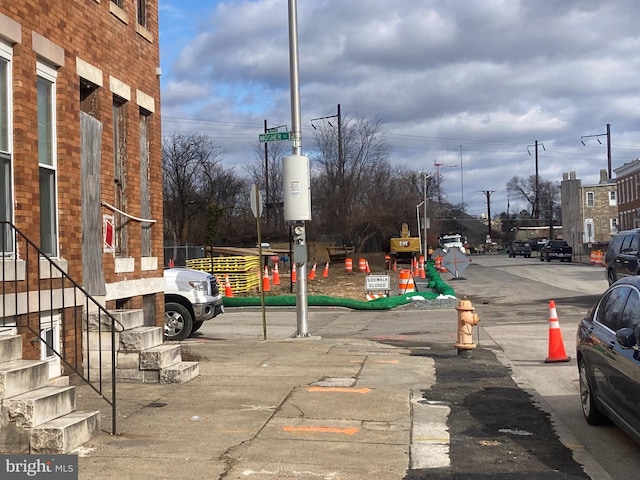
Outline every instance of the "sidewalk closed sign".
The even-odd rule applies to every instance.
[[[368,291],[384,290],[387,291],[390,289],[390,275],[367,275],[365,278],[365,290]]]

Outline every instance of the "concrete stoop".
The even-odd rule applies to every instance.
[[[0,336],[0,453],[67,454],[100,432],[100,411],[76,411],[75,387],[68,385],[68,377],[59,377],[50,383],[49,376],[49,365],[46,361],[22,360],[22,336]]]
[[[199,375],[199,362],[186,362],[182,360],[180,344],[163,343],[163,327],[144,326],[143,310],[137,310],[119,310],[109,312],[124,326],[114,336],[117,347],[116,360],[116,381],[139,383],[186,383]],[[88,372],[92,377],[98,374],[99,366],[102,365],[102,375],[111,375],[111,332],[103,319],[90,316],[88,321],[89,337],[88,352],[85,348],[85,364],[91,367]],[[98,335],[97,328],[98,322],[101,323],[102,332]]]

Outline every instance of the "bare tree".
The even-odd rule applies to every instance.
[[[388,160],[388,147],[383,138],[382,125],[379,119],[372,122],[362,118],[351,119],[348,115],[341,124],[342,145],[338,144],[337,129],[328,123],[315,129],[316,154],[312,156],[312,195],[313,221],[311,225],[312,233],[330,235],[354,246],[359,250],[372,238],[386,239],[400,231],[402,223],[412,221],[416,216],[416,207],[422,197],[422,178],[419,173],[408,171],[402,167],[393,167]]]
[[[271,142],[267,144],[266,153],[267,157],[265,161],[265,143],[257,143],[254,148],[255,159],[253,163],[245,167],[249,177],[250,183],[258,185],[265,203],[265,211],[263,216],[266,226],[264,232],[266,236],[277,235],[277,231],[284,232],[283,205],[283,178],[282,157],[291,152],[285,148],[285,144],[280,142]]]
[[[163,139],[163,173],[165,236],[173,239],[174,245],[183,245],[189,243],[210,243],[219,233],[219,222],[236,214],[244,212],[248,204],[246,190],[246,181],[235,174],[232,169],[225,170],[220,161],[223,149],[212,139],[204,134],[173,134]]]
[[[536,193],[536,178],[534,174],[526,178],[522,178],[517,176],[512,177],[507,183],[507,191],[513,198],[524,200],[530,207],[530,218],[537,220],[541,218],[546,218],[551,222],[557,215],[557,207],[559,202],[560,188],[559,183],[546,180],[538,179],[538,187]],[[536,211],[536,205],[541,211]],[[538,199],[536,202],[536,195]]]

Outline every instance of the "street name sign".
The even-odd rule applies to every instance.
[[[264,142],[281,141],[290,139],[290,132],[274,132],[272,133],[259,134],[259,142]]]

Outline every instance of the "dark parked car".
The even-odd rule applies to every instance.
[[[584,415],[587,422],[592,425],[598,425],[610,419],[640,444],[640,352],[640,277],[634,276],[619,280],[606,291],[584,319],[578,325],[576,342],[581,402]]]
[[[540,261],[545,261],[550,262],[551,260],[558,259],[562,262],[571,262],[573,251],[571,246],[564,240],[548,240],[540,249]]]
[[[624,231],[619,232],[612,237],[604,257],[604,263],[607,279],[610,285],[620,278],[632,275],[638,275],[638,259],[640,252],[640,229]]]
[[[531,251],[532,251],[530,242],[526,241],[514,241],[511,246],[509,250],[509,257],[514,258],[519,255],[520,255],[526,258],[531,258]]]

